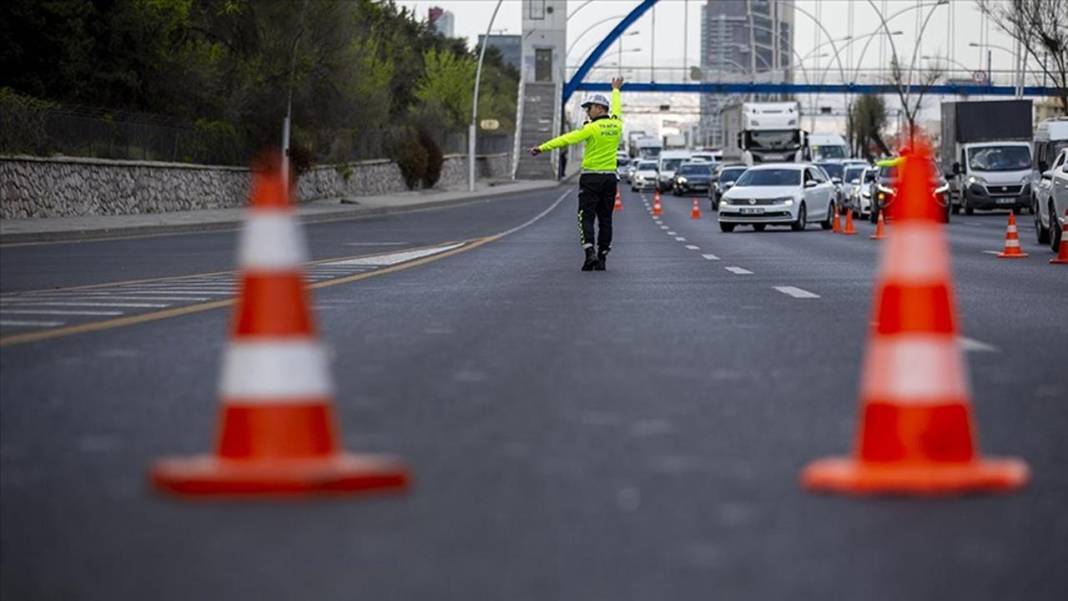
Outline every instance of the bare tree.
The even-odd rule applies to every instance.
[[[912,70],[903,67],[895,55],[891,60],[890,82],[895,88],[907,123],[910,147],[914,141],[916,130],[916,123],[924,98],[932,85],[943,77],[944,73],[943,68],[931,66],[919,73],[917,82],[913,85],[912,78]]]
[[[1061,104],[1061,110],[1068,115],[1068,17],[1068,0],[1012,0],[1008,5],[990,0],[977,0],[980,10],[991,17],[996,26],[1021,44],[1025,51],[1041,68],[1043,73],[1052,80]]]

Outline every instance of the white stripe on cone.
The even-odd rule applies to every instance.
[[[906,405],[933,404],[962,401],[968,398],[967,372],[954,337],[950,335],[897,334],[879,337],[872,342],[865,360],[862,398],[877,398]]]
[[[1017,226],[1013,225],[1011,225],[1007,227],[1007,233],[1013,233],[1013,234],[1017,233]]]
[[[319,344],[309,339],[236,341],[230,343],[224,355],[220,387],[222,399],[239,399],[244,405],[250,401],[268,404],[319,400],[332,395],[333,389],[325,352]]]
[[[1008,248],[1014,248],[1012,247],[1019,248],[1020,246],[1020,242],[1016,239],[1008,239],[1005,243],[1005,247]]]
[[[885,248],[881,256],[880,270],[883,281],[893,280],[900,283],[923,284],[947,282],[951,275],[948,255],[945,246],[942,242],[938,224],[913,223],[901,223],[887,239],[889,246]]]
[[[255,210],[250,211],[241,235],[238,257],[238,268],[260,270],[294,270],[307,260],[305,241],[302,230],[289,211]]]

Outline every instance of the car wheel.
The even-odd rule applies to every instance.
[[[791,225],[791,229],[794,231],[803,231],[807,226],[807,210],[805,205],[803,202],[799,208],[798,217]]]
[[[833,206],[829,205],[825,219],[819,222],[820,227],[824,230],[828,230],[832,229],[833,225]]]
[[[736,224],[720,222],[719,225],[722,232],[727,233],[733,232]]]
[[[1055,207],[1051,200],[1048,210],[1050,225],[1050,235],[1049,237],[1050,249],[1055,253],[1059,252],[1059,248],[1062,236],[1064,235],[1064,232],[1057,215]]]
[[[966,215],[974,215],[974,208],[969,205],[966,195],[962,200],[962,207]]]
[[[1039,212],[1037,198],[1032,198],[1032,211],[1037,241],[1038,244],[1045,244],[1049,242],[1050,234],[1050,228],[1043,227],[1041,220],[1040,210]]]
[[[756,232],[761,232],[765,231],[766,227],[766,224],[760,223],[751,225]]]

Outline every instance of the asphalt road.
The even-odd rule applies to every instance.
[[[332,353],[340,425],[349,449],[400,454],[411,465],[416,486],[406,495],[292,502],[186,503],[158,497],[146,489],[145,468],[155,456],[210,449],[217,407],[215,384],[230,313],[223,308],[6,346],[0,351],[0,584],[4,599],[374,599],[626,600],[671,599],[1060,600],[1068,597],[1068,374],[1066,358],[1068,271],[1047,264],[1049,250],[1035,245],[1027,216],[1020,223],[1027,260],[1002,261],[983,251],[1000,249],[1005,214],[959,217],[949,226],[959,307],[982,451],[1028,459],[1034,482],[1020,494],[949,499],[855,499],[807,494],[797,486],[798,471],[811,458],[849,450],[855,429],[859,367],[871,311],[872,278],[880,243],[867,239],[868,223],[852,239],[818,230],[719,233],[714,212],[690,221],[690,200],[665,197],[664,230],[629,191],[617,219],[617,244],[606,273],[581,273],[572,193],[546,214],[566,188],[460,207],[307,227],[315,259],[398,252],[487,236],[527,224],[509,235],[431,262],[315,289],[319,324]],[[233,233],[204,234],[4,248],[0,256],[0,292],[17,296],[32,290],[231,270]]]

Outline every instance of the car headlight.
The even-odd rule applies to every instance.
[[[687,178],[681,176],[677,178],[677,181],[682,184],[684,184],[688,182]]]
[[[947,182],[947,184],[943,184],[934,190],[935,194],[947,194],[949,189],[948,184]]]
[[[721,200],[719,204],[720,209],[721,208],[724,208],[728,206],[728,202],[725,200]]]
[[[792,206],[794,202],[793,197],[781,197],[777,198],[770,199],[770,203],[775,204],[782,204],[788,206]]]
[[[973,185],[975,184],[984,185],[987,183],[985,179],[981,177],[977,176],[970,176],[967,180],[967,185]]]

